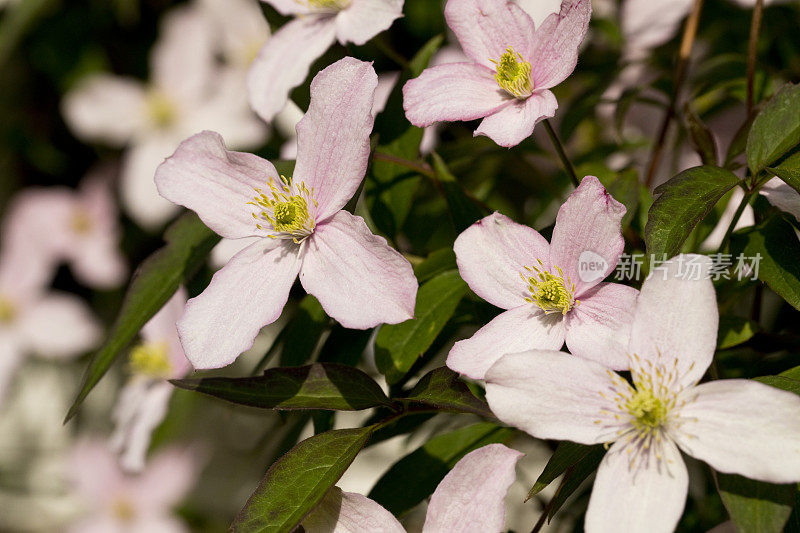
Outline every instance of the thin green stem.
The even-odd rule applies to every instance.
[[[580,185],[580,181],[572,164],[569,160],[562,144],[551,124],[548,119],[544,119],[543,123],[560,160],[576,188]]]
[[[384,161],[406,167],[430,178],[435,179],[436,176],[432,168],[427,163],[414,161],[409,160],[388,154],[374,151],[372,156],[373,160]]]
[[[744,195],[729,225],[718,250],[718,254],[726,250],[732,234],[737,224],[754,192],[753,190],[748,190]]]
[[[747,113],[749,118],[752,114],[754,105],[754,80],[757,50],[758,39],[761,23],[763,11],[763,0],[757,0],[752,14],[748,51],[747,78]]]

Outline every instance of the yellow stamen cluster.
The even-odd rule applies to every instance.
[[[8,324],[12,322],[16,316],[17,312],[15,306],[11,300],[1,295],[0,296],[0,325],[4,324]]]
[[[522,56],[509,46],[506,51],[501,57],[499,61],[491,60],[496,66],[496,71],[495,78],[499,86],[508,93],[513,96],[520,99],[524,99],[530,96],[533,90],[533,84],[531,76],[532,68],[530,63],[524,60]]]
[[[539,266],[525,267],[526,272],[521,272],[520,276],[528,285],[529,296],[524,300],[536,305],[547,313],[560,312],[564,315],[580,302],[574,298],[575,286],[569,278],[565,279],[562,269],[558,266],[554,267],[558,274],[556,275],[544,269],[542,261],[537,259]]]
[[[173,370],[172,365],[169,359],[169,349],[167,343],[163,342],[151,342],[138,345],[131,352],[129,358],[129,367],[131,372],[138,375],[142,375],[155,378],[167,378],[171,376]]]
[[[344,9],[349,6],[351,0],[306,0],[307,5],[312,9],[333,10],[340,10]]]
[[[294,188],[291,180],[281,175],[282,187],[279,188],[271,177],[268,183],[269,191],[265,192],[259,188],[255,188],[256,195],[248,204],[258,207],[260,211],[253,211],[252,216],[257,220],[266,222],[272,227],[265,227],[260,223],[256,224],[257,229],[275,232],[268,236],[274,238],[291,238],[297,245],[314,232],[315,220],[309,212],[309,202],[316,208],[318,204],[313,197],[313,187],[310,191],[303,182]]]
[[[115,501],[112,506],[112,513],[120,522],[127,523],[132,522],[135,517],[135,510],[131,503],[128,500],[120,498]]]
[[[88,213],[83,209],[76,209],[73,213],[70,219],[69,224],[70,229],[75,233],[79,235],[85,235],[89,233],[92,228],[92,220]]]
[[[167,128],[173,124],[177,118],[177,110],[174,102],[160,91],[154,90],[148,93],[146,101],[147,116],[155,127],[161,129]]]

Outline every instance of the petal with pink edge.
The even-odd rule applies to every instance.
[[[316,228],[315,233],[307,240],[300,280],[306,291],[317,298],[328,315],[340,322],[345,327],[355,329],[368,329],[383,323],[392,324],[402,322],[413,317],[418,284],[410,264],[401,254],[389,246],[384,238],[372,234],[363,219],[341,210],[326,222]]]
[[[610,449],[599,467],[592,491],[585,521],[585,530],[595,532],[646,531],[650,533],[672,533],[682,515],[688,490],[688,474],[679,450],[670,439],[664,439],[659,447],[660,459],[656,459],[654,446],[646,456],[638,456],[635,465],[631,468],[631,455],[623,440],[616,442]]]
[[[536,438],[566,440],[586,444],[594,444],[613,441],[622,425],[614,416],[620,411],[613,399],[614,382],[623,379],[597,363],[561,352],[540,350],[532,350],[527,352],[504,355],[486,373],[486,397],[491,409],[500,420],[525,431]]]
[[[631,287],[613,283],[602,283],[583,294],[578,305],[569,312],[566,318],[566,344],[572,354],[595,361],[613,370],[627,370],[629,366],[628,348],[636,301],[639,291]]]
[[[78,356],[96,346],[101,339],[102,329],[84,302],[75,296],[64,293],[50,293],[23,312],[19,320],[20,335],[27,349],[43,357],[61,358]]]
[[[552,265],[560,267],[576,286],[575,296],[579,298],[587,290],[597,285],[615,268],[625,246],[620,223],[627,209],[609,194],[595,176],[585,176],[577,189],[573,191],[559,210],[551,241],[550,261]],[[598,271],[581,268],[581,264],[587,261],[605,266]]]
[[[535,28],[530,16],[514,2],[493,0],[448,0],[445,9],[445,17],[448,25],[456,35],[465,53],[476,62],[493,70],[494,66],[492,60],[498,61],[510,45],[516,52],[522,54],[526,60],[531,61],[527,55],[532,49]]]
[[[770,180],[760,189],[760,193],[767,198],[770,203],[780,209],[792,215],[800,222],[800,194],[794,189],[784,182],[779,178],[775,177]]]
[[[326,15],[309,15],[289,22],[269,38],[250,67],[247,77],[248,95],[251,107],[268,123],[282,109],[288,100],[290,91],[302,83],[308,75],[311,64],[325,52],[335,39],[336,27],[334,17]]]
[[[541,260],[546,267],[549,255],[549,244],[538,232],[527,226],[519,224],[502,214],[495,212],[472,225],[459,235],[454,245],[460,275],[480,297],[498,307],[505,309],[512,309],[524,303],[524,299],[530,295],[527,289],[528,283],[519,275],[526,272],[525,267],[539,266],[537,260]]]
[[[206,131],[193,136],[181,143],[174,155],[159,166],[155,176],[155,182],[161,195],[171,201],[195,211],[207,226],[223,237],[241,238],[260,234],[253,216],[255,207],[248,204],[256,194],[255,188],[265,189],[269,180],[280,183],[279,175],[272,164],[252,154],[228,151],[221,136],[213,132]]]
[[[321,501],[302,522],[303,529],[308,533],[405,533],[405,529],[393,515],[379,504],[361,494],[344,492],[339,487],[333,486],[326,494]]]
[[[579,48],[587,32],[591,15],[591,0],[563,0],[559,14],[551,14],[536,31],[531,57],[533,61],[532,78],[536,88],[547,89],[559,84],[571,74],[577,65]]]
[[[500,89],[491,70],[484,66],[472,63],[448,63],[425,69],[420,76],[407,82],[403,88],[404,104],[407,120],[418,127],[426,127],[438,122],[449,121],[466,121],[481,118],[496,112],[513,103],[513,99]]]
[[[339,12],[336,18],[337,39],[342,44],[351,42],[357,45],[362,45],[379,33],[389,28],[395,20],[402,16],[403,0],[351,0],[350,6]]]
[[[220,368],[231,363],[243,352],[251,347],[256,336],[262,327],[273,322],[279,317],[288,298],[289,291],[300,269],[299,247],[290,240],[274,240],[265,238],[235,255],[228,264],[216,273],[203,293],[189,300],[183,315],[176,325],[186,356],[196,369]]]
[[[753,381],[736,379],[708,382],[687,390],[683,393],[687,403],[680,411],[679,425],[671,433],[679,445],[687,454],[704,461],[720,472],[740,474],[749,478],[774,483],[793,483],[800,480],[800,396]]]
[[[483,119],[474,133],[475,136],[482,135],[490,138],[499,145],[505,147],[514,147],[531,135],[536,125],[542,120],[553,116],[558,106],[555,96],[548,90],[542,90],[534,93],[525,100],[516,100],[509,105]]]
[[[447,360],[447,366],[453,370],[474,379],[483,379],[489,368],[505,354],[525,351],[533,349],[552,350],[559,350],[565,342],[565,323],[561,314],[546,314],[531,304],[524,304],[500,314],[480,329],[470,338],[456,342],[450,351]]]
[[[304,182],[318,204],[316,211],[316,222],[320,223],[341,209],[357,190],[366,173],[370,150],[369,138],[373,125],[372,109],[378,78],[371,64],[347,56],[321,71],[313,79],[310,90],[311,96],[309,110],[297,125],[297,160],[293,178],[295,182]]]
[[[500,444],[490,444],[473,451],[464,456],[442,480],[433,494],[429,503],[423,533],[481,531],[500,531],[504,529],[505,521],[505,499],[509,488],[516,479],[515,469],[516,463],[524,454]]]
[[[718,312],[715,291],[708,273],[712,261],[704,256],[689,254],[679,256],[656,267],[643,285],[637,303],[631,334],[629,352],[641,359],[668,369],[676,368],[678,372],[678,384],[687,385],[696,383],[702,377],[712,360],[716,347],[718,327]],[[633,361],[631,371],[635,373],[637,365]]]

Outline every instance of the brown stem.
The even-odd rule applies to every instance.
[[[757,0],[754,9],[751,21],[750,33],[748,51],[747,78],[747,114],[749,118],[752,114],[754,105],[754,96],[753,91],[758,39],[761,23],[763,11],[763,0]]]
[[[668,108],[661,125],[656,143],[653,146],[645,181],[646,186],[651,186],[661,155],[670,124],[675,115],[677,100],[685,79],[687,69],[697,31],[703,0],[695,0],[694,5],[685,25],[678,56],[675,73],[675,81]]]

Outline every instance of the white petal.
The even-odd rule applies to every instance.
[[[76,297],[68,294],[52,293],[37,302],[20,317],[20,333],[28,349],[39,355],[46,357],[71,357],[78,356],[96,346],[100,339],[102,331],[98,323],[84,302]]]
[[[402,16],[403,0],[351,0],[350,5],[336,16],[337,37],[340,43],[352,42],[357,45],[363,45],[373,37],[391,26],[394,20]]]
[[[322,500],[309,514],[302,522],[303,529],[308,533],[405,533],[405,530],[393,515],[379,504],[364,496],[356,493],[344,492],[338,487],[334,486],[326,494]]]
[[[124,156],[121,180],[121,201],[125,210],[137,224],[148,230],[156,230],[178,212],[178,207],[173,203],[159,195],[154,179],[158,166],[177,148],[177,140],[154,134],[146,140],[131,147]]]

